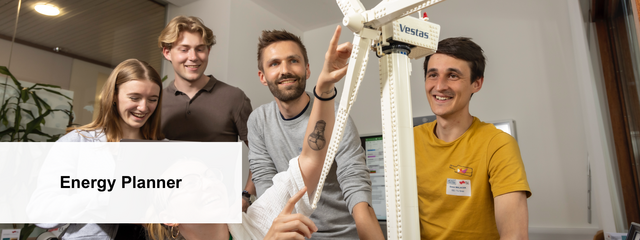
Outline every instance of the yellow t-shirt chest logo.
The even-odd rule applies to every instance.
[[[469,167],[457,165],[450,165],[449,168],[454,170],[455,173],[466,176],[471,177],[473,174],[473,169]]]

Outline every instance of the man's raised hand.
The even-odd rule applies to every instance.
[[[346,75],[348,67],[348,61],[351,54],[352,48],[351,42],[348,42],[338,45],[341,32],[341,26],[338,25],[330,42],[329,47],[325,55],[325,61],[316,86],[316,93],[321,97],[325,98],[333,96],[334,92],[334,84],[344,77]]]

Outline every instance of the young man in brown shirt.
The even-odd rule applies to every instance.
[[[247,136],[247,121],[252,109],[250,101],[243,91],[238,88],[220,81],[213,76],[204,74],[207,66],[210,49],[215,43],[215,37],[211,29],[205,26],[199,18],[193,17],[177,16],[170,21],[159,36],[158,43],[165,58],[172,63],[175,74],[175,80],[168,85],[163,91],[161,122],[162,130],[166,138],[173,140],[223,142],[233,142],[238,141],[238,136],[248,147]],[[250,173],[245,190],[249,193],[255,195],[255,190]],[[243,211],[249,204],[243,199]]]

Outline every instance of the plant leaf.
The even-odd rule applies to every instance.
[[[10,99],[7,99],[2,105],[0,109],[0,120],[2,120],[2,122],[6,127],[8,124],[7,113],[8,111],[7,106],[8,108],[8,103]]]
[[[56,135],[52,136],[50,135],[41,131],[41,130],[34,129],[31,133],[31,134],[35,134],[43,136],[50,138],[54,137]]]
[[[0,66],[0,74],[8,75],[11,78],[18,89],[22,89],[22,85],[19,82],[11,73],[8,69],[8,68],[4,66]]]
[[[61,136],[61,134],[54,134],[56,135],[52,135],[51,138],[50,138],[45,141],[50,142],[56,142]]]
[[[8,128],[8,129],[1,131],[0,132],[0,139],[1,139],[5,136],[9,134],[13,133],[13,129],[12,128]]]
[[[6,115],[5,113],[2,117],[2,121],[3,125],[7,126],[8,124],[8,120],[6,116]]]
[[[17,92],[19,92],[19,91],[15,86],[3,83],[0,83],[0,86],[8,86],[12,88]]]
[[[15,112],[14,125],[14,134],[16,134],[19,132],[19,128],[21,124],[22,114],[20,114],[21,110],[21,108],[19,104],[17,105],[16,106]]]
[[[73,106],[74,105],[69,102],[67,102],[69,106],[70,109],[67,111],[63,111],[68,117],[68,122],[67,127],[71,127],[73,124],[74,119]]]
[[[20,91],[20,95],[21,99],[23,102],[24,103],[26,103],[29,99],[29,90],[25,88]]]
[[[38,109],[38,113],[41,114],[42,114],[42,107],[40,103],[40,100],[39,99],[35,97],[35,93],[34,92],[30,92],[30,93],[33,97],[35,104]]]
[[[27,123],[26,127],[22,140],[26,142],[28,138],[27,136],[39,127],[42,123],[45,117],[51,113],[52,112],[51,110],[47,110],[47,111],[28,123]]]
[[[24,225],[21,230],[20,234],[20,238],[18,239],[27,239],[29,236],[34,230],[36,226],[35,224],[24,224]]]
[[[32,89],[39,86],[47,87],[52,88],[56,88],[61,89],[61,87],[56,85],[45,84],[39,83],[34,84],[32,87],[29,88]]]
[[[16,92],[8,95],[0,108],[0,122],[8,128],[0,132],[0,139],[8,135],[11,141],[33,142],[34,140],[28,137],[34,134],[46,137],[46,141],[55,141],[60,137],[60,133],[52,136],[46,133],[42,132],[42,127],[46,122],[45,117],[54,112],[61,111],[72,117],[73,106],[71,102],[67,102],[70,110],[63,109],[53,109],[43,98],[38,95],[40,89],[56,95],[61,96],[69,100],[73,99],[54,89],[61,89],[60,86],[38,83],[26,88],[16,79],[6,66],[0,66],[0,74],[6,75],[12,79],[13,85],[5,83],[0,83],[0,87],[4,87],[6,95],[6,89],[12,89]],[[28,225],[23,226],[24,239],[32,232],[36,225]],[[31,104],[30,99],[34,100],[34,105],[38,108],[37,113],[32,109],[24,109],[22,104]],[[9,111],[15,112],[14,123],[10,126],[8,119]],[[29,121],[26,125],[21,122],[26,117],[30,117]]]
[[[45,101],[36,94],[32,95],[34,96],[34,98],[39,100],[44,108],[47,110],[51,110],[51,108],[49,104],[45,102]]]
[[[31,110],[26,109],[22,109],[23,112],[25,112],[30,115],[32,119],[35,119],[36,118]]]
[[[69,100],[73,100],[72,99],[65,95],[57,91],[52,90],[44,88],[43,89],[43,90],[56,94],[65,98]]]

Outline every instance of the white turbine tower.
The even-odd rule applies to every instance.
[[[379,58],[384,151],[384,161],[387,219],[387,239],[419,239],[420,237],[413,129],[410,82],[411,65],[409,59],[418,59],[436,52],[439,36],[440,26],[426,21],[426,14],[420,19],[408,16],[444,0],[384,0],[371,10],[366,10],[359,0],[337,0],[337,3],[344,15],[343,24],[354,32],[353,48],[334,128],[320,179],[313,202],[313,208],[316,208],[326,178],[342,138],[346,120],[357,95],[358,90],[365,73],[369,51],[373,50]]]

